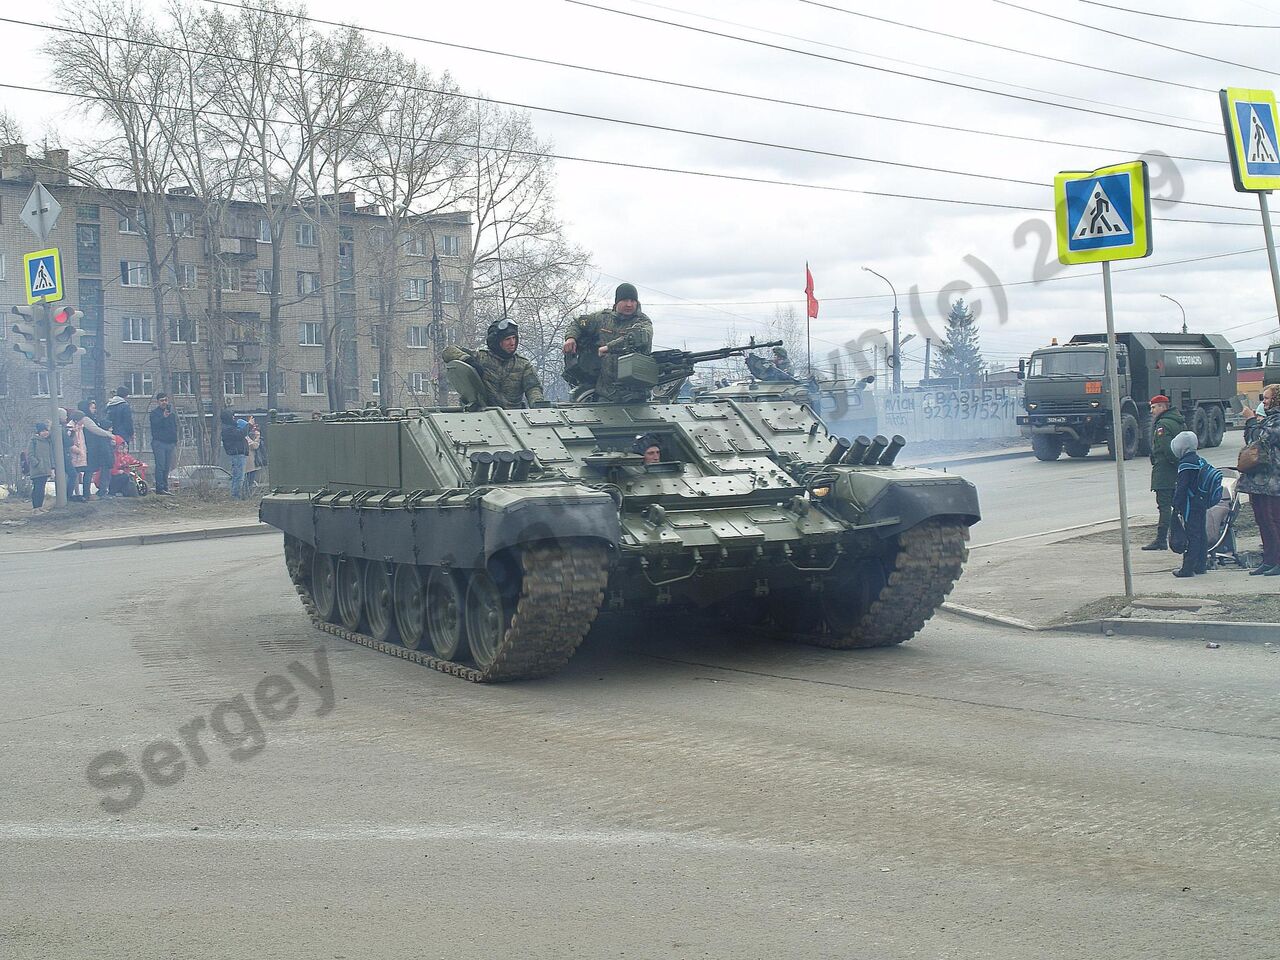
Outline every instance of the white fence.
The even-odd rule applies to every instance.
[[[1005,438],[1019,436],[1020,430],[1015,419],[1022,411],[1022,388],[997,386],[962,390],[917,390],[899,394],[877,393],[875,399],[879,432],[887,435],[900,434],[913,442],[940,440]]]

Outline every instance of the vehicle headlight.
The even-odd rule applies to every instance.
[[[1094,408],[1096,408],[1100,406],[1100,401],[1095,400],[1090,402],[1090,406]]]
[[[1038,407],[1038,403],[1034,402],[1028,402],[1026,405],[1028,410],[1033,410]]]
[[[818,498],[822,498],[828,496],[831,491],[831,487],[829,486],[814,487],[810,492],[813,497]]]

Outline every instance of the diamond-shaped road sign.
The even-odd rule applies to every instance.
[[[20,215],[22,220],[41,242],[45,242],[55,226],[61,211],[62,207],[42,183],[37,182],[27,200]]]

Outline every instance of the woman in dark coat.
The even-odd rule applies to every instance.
[[[98,495],[102,497],[109,496],[110,477],[114,462],[114,447],[113,436],[103,414],[99,414],[97,400],[88,400],[84,407],[86,418],[97,427],[97,432],[86,428],[87,456],[88,462],[86,475],[89,479],[98,474]],[[85,494],[88,499],[89,484],[85,483]]]
[[[1246,406],[1241,410],[1245,418],[1245,444],[1260,444],[1262,455],[1258,468],[1241,476],[1237,489],[1249,495],[1262,540],[1263,560],[1260,566],[1251,571],[1252,575],[1280,576],[1280,384],[1271,384],[1263,392],[1262,409],[1256,411]]]

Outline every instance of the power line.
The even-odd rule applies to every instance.
[[[1231,66],[1275,76],[1280,76],[1277,72],[1263,68],[1224,59],[1122,33],[1020,5],[1009,0],[992,0],[998,4],[1049,19],[1069,24],[1118,38],[1131,40],[1137,43],[1215,63]]]
[[[567,3],[615,15],[657,24],[797,55],[951,87],[1020,101],[1132,122],[1220,137],[1222,132],[1160,121],[1129,116],[1000,91],[987,89],[860,62],[721,32],[603,6],[583,0],[562,0]]]
[[[1100,2],[1096,0],[1078,0],[1089,5],[1131,14],[1193,24],[1225,27],[1255,29],[1280,29],[1280,25],[1268,24],[1253,24],[1233,23],[1189,18],[1136,9]]]
[[[1024,136],[983,129],[942,124],[760,95],[714,87],[633,74],[445,41],[401,32],[344,23],[292,12],[284,15],[305,22],[342,29],[349,28],[365,33],[418,42],[473,53],[606,76],[643,83],[742,99],[779,106],[783,106],[834,114],[1027,143],[1092,150],[1113,150],[1120,153],[1140,155],[1143,151]],[[1219,158],[1167,154],[1171,159],[1210,164],[1227,165],[1230,161]],[[234,9],[267,12],[265,8],[222,0],[201,0],[205,3]]]
[[[1215,93],[1214,89],[1127,72],[1093,64],[1068,60],[945,32],[848,9],[815,0],[796,0],[800,3],[850,16],[887,24],[936,36],[1046,61],[1169,86],[1198,92]]]
[[[549,107],[412,84],[398,83],[365,76],[351,76],[351,80],[384,83],[388,87],[514,108],[615,124],[742,145],[755,146],[834,159],[841,159],[913,170],[1043,188],[1052,187],[1050,183],[932,166],[746,138]],[[287,65],[220,52],[204,50],[102,32],[0,17],[0,22],[164,50],[209,57],[252,66],[282,69]],[[1154,203],[1191,206],[1252,212],[1249,207],[1165,198],[1153,198]],[[310,67],[297,67],[299,72],[331,79],[347,79],[339,74]],[[240,117],[265,123],[261,118]]]
[[[532,151],[460,141],[434,140],[435,144],[486,150],[498,150],[509,155],[545,158],[619,168],[763,185],[784,186],[810,190],[895,199],[902,199],[990,209],[999,209],[1038,213],[1053,213],[1047,209],[1020,205],[861,189],[827,184],[817,184],[673,167],[583,157],[546,151]],[[0,88],[104,102],[109,102],[209,116],[218,116],[255,122],[298,125],[298,121],[281,118],[271,118],[175,105],[165,105],[129,99],[4,83],[0,83]],[[1252,227],[1248,223],[1177,218],[1152,218],[1160,222],[1183,223],[1199,225]],[[320,129],[330,132],[349,133],[368,132],[324,124]],[[383,132],[378,135],[386,139],[414,141],[412,137]]]

